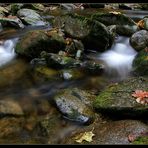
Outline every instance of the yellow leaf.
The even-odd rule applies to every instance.
[[[116,15],[118,14],[121,14],[121,12],[111,11],[112,12],[108,12]]]
[[[91,131],[89,132],[80,133],[78,136],[75,137],[75,141],[79,143],[82,143],[83,141],[84,140],[88,142],[92,142],[92,138],[95,134]]]

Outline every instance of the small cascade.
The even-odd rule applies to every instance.
[[[129,42],[129,38],[127,37],[119,36],[115,41],[115,42],[112,46],[108,51],[106,51],[100,55],[99,56],[98,58],[105,63],[105,69],[107,74],[113,78],[115,78],[117,80],[122,80],[126,78],[130,73],[132,69],[132,63],[137,53],[130,45]]]
[[[16,49],[14,49],[17,42],[18,38],[14,38],[16,39],[7,40],[3,42],[0,46],[0,67],[6,64],[11,61],[11,60],[15,58],[16,55],[15,50]]]

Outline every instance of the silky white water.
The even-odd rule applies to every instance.
[[[18,39],[17,38],[13,39],[4,41],[5,42],[1,44],[0,47],[0,67],[6,64],[11,61],[11,60],[15,58],[16,54],[15,51],[14,47],[15,48],[16,43]]]
[[[132,64],[135,57],[137,53],[130,45],[129,42],[129,38],[127,37],[119,36],[115,41],[115,42],[109,50],[105,52],[100,55],[99,54],[99,59],[105,63],[105,69],[107,74],[111,76],[121,80],[126,78],[130,73],[132,69]]]

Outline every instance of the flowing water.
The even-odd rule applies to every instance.
[[[126,37],[119,36],[115,41],[115,42],[109,50],[105,52],[98,56],[98,59],[102,60],[105,64],[106,65],[105,67],[107,74],[113,78],[115,77],[116,78],[119,80],[122,80],[129,76],[129,75],[132,70],[132,63],[137,53],[130,45],[129,43],[129,39],[130,38]]]
[[[1,76],[3,80],[3,73],[7,74],[6,82],[0,79],[0,83],[5,83],[4,87],[0,85],[1,89],[0,93],[1,99],[8,99],[17,100],[25,112],[27,112],[31,117],[25,121],[26,124],[22,129],[21,135],[19,134],[11,137],[7,139],[2,139],[3,142],[7,143],[8,141],[13,143],[17,143],[24,142],[29,139],[33,140],[33,137],[36,137],[36,133],[31,134],[28,132],[33,126],[39,115],[46,114],[45,112],[50,112],[52,113],[55,108],[51,106],[46,111],[46,105],[44,105],[44,101],[50,101],[50,97],[63,88],[70,88],[77,87],[84,88],[89,90],[98,92],[111,82],[107,80],[113,80],[118,81],[126,79],[130,74],[132,70],[132,63],[137,53],[134,49],[130,46],[128,37],[118,36],[115,41],[111,48],[103,53],[99,54],[95,54],[94,59],[100,61],[104,64],[105,70],[106,75],[102,76],[98,75],[92,76],[86,75],[82,80],[66,81],[59,79],[61,78],[55,80],[55,78],[49,83],[41,83],[33,80],[30,73],[26,74],[23,69],[29,69],[29,64],[22,60],[18,59],[16,53],[14,52],[15,46],[18,40],[18,36],[14,36],[13,39],[5,40],[0,46],[0,66]],[[49,143],[52,139],[56,143],[61,139],[66,136],[68,136],[71,132],[80,127],[80,126],[68,122],[65,126],[61,118],[56,121],[61,123],[62,125],[55,129],[56,133],[52,133],[54,138],[49,140],[48,138],[46,142],[42,138],[37,136],[34,143]],[[43,106],[38,106],[42,100],[43,102]],[[20,74],[22,76],[17,78],[14,77]],[[22,74],[25,73],[25,76]]]

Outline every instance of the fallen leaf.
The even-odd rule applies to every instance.
[[[78,136],[75,137],[75,141],[79,143],[82,143],[83,141],[84,140],[88,142],[92,142],[92,138],[95,134],[91,131],[89,132],[80,133]]]
[[[121,12],[111,11],[112,12],[108,12],[116,15],[121,14]]]
[[[148,91],[138,90],[137,90],[131,95],[136,98],[136,102],[137,102],[141,104],[148,104]]]

